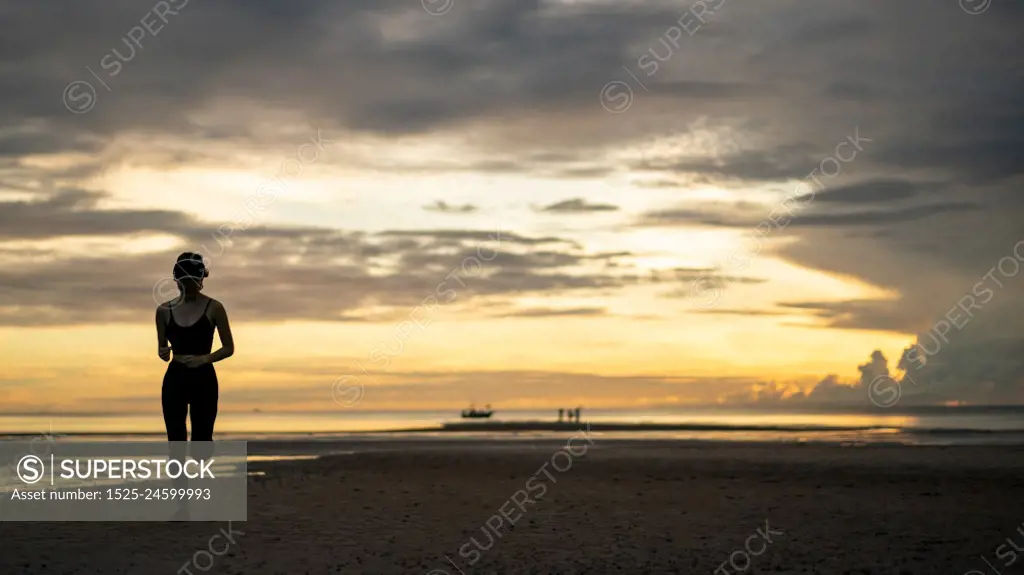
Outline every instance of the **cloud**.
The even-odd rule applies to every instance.
[[[134,51],[124,37],[143,15],[132,1],[9,2],[0,19],[0,126],[0,251],[4,258],[0,322],[10,325],[136,320],[149,303],[150,285],[164,273],[175,251],[73,255],[39,243],[56,238],[130,242],[146,234],[164,234],[220,252],[215,225],[179,211],[119,207],[84,181],[123,166],[235,165],[244,152],[276,150],[297,131],[318,125],[337,137],[354,168],[374,167],[401,175],[467,171],[586,180],[623,177],[656,185],[699,182],[741,195],[751,189],[792,189],[835,153],[836,144],[856,127],[873,142],[823,184],[808,207],[781,232],[788,241],[771,254],[791,263],[893,292],[893,300],[779,302],[779,307],[812,313],[833,329],[885,329],[927,338],[927,330],[1019,240],[1024,208],[1024,125],[1020,3],[998,3],[982,18],[912,0],[894,10],[888,1],[809,4],[791,0],[726,5],[649,77],[637,61],[681,15],[683,8],[669,3],[634,4],[484,0],[433,18],[416,2],[389,0],[188,3]],[[363,302],[378,298],[387,305],[412,305],[436,287],[439,278],[471,256],[492,231],[428,229],[373,233],[300,226],[251,227],[224,246],[210,283],[224,289],[250,317],[270,299],[266,318],[352,318]],[[627,259],[596,255],[579,236],[521,232],[508,234],[515,250],[498,256],[467,292],[485,297],[620,288],[638,281],[629,274],[592,269]],[[977,313],[970,329],[931,364],[936,383],[974,378],[1013,396],[1013,333],[1021,333],[1020,283],[1008,283],[996,304]],[[644,198],[647,211],[634,226],[753,227],[768,218],[772,207],[731,201],[714,206]],[[463,154],[435,154],[432,147],[400,160],[350,153],[349,140],[395,141],[409,136],[464,142]],[[635,101],[626,114],[610,115],[600,107],[599,89],[614,79],[631,83]],[[94,109],[73,115],[59,100],[70,82],[85,80],[97,89]],[[969,398],[971,383],[959,382],[943,394]],[[715,144],[731,133],[742,146],[725,151]],[[295,301],[279,302],[274,287],[297,291]],[[101,64],[119,46],[118,73]],[[648,187],[637,194],[672,193]]]
[[[696,310],[694,313],[709,315],[739,316],[746,317],[774,317],[792,315],[781,311],[753,309],[725,309],[713,308],[709,309]]]
[[[869,405],[868,387],[879,378],[889,376],[888,362],[881,350],[874,350],[868,362],[857,367],[860,377],[855,381],[845,381],[835,374],[828,374],[808,390],[793,382],[759,382],[722,397],[725,403],[755,404],[789,402],[798,402],[802,405],[864,407]]]
[[[936,215],[979,210],[982,206],[973,202],[948,202],[894,209],[823,213],[800,213],[800,204],[790,204],[791,208],[782,203],[775,206],[759,207],[748,204],[727,205],[659,210],[648,212],[641,216],[640,225],[651,226],[686,226],[699,225],[721,227],[748,228],[752,229],[761,223],[771,223],[771,217],[778,217],[786,228],[796,228],[818,226],[877,226],[922,220]]]
[[[799,386],[793,383],[783,383],[770,381],[755,383],[746,388],[724,395],[720,402],[730,404],[767,404],[804,399],[807,395]]]
[[[832,188],[818,194],[796,197],[797,202],[835,203],[844,204],[883,203],[903,200],[918,196],[923,190],[940,187],[939,185],[898,179],[876,179]]]
[[[405,230],[386,230],[379,233],[380,236],[389,237],[395,237],[428,239],[439,242],[451,242],[480,241],[492,240],[498,235],[518,244],[531,245],[556,244],[563,244],[579,248],[580,246],[570,239],[551,236],[532,237],[519,235],[510,231],[504,231],[500,229],[493,231],[428,229]]]
[[[856,226],[861,225],[876,225],[909,222],[925,219],[934,215],[978,210],[982,207],[974,202],[947,202],[890,210],[865,211],[842,213],[823,213],[800,216],[793,219],[791,224],[798,227],[813,226],[838,225]]]
[[[983,405],[1002,404],[1024,405],[1024,367],[1020,359],[1024,349],[1024,338],[1012,337],[998,339],[987,337],[982,341],[966,336],[961,340],[938,348],[927,338],[922,338],[905,350],[898,367],[902,370],[895,376],[900,383],[902,392],[901,402],[908,404],[942,404],[947,403]],[[930,355],[925,349],[936,352]]]
[[[490,262],[479,259],[477,245],[464,244],[459,254],[435,250],[432,246],[404,247],[389,241],[371,241],[347,234],[324,235],[299,231],[292,235],[250,233],[237,237],[221,259],[213,256],[208,290],[231,303],[232,316],[242,321],[257,319],[265,322],[305,319],[321,321],[350,321],[361,316],[357,312],[371,301],[380,306],[412,308],[451,289],[456,289],[459,305],[471,305],[476,298],[507,297],[530,294],[569,294],[577,291],[624,287],[637,283],[637,278],[622,274],[566,272],[589,257],[567,253],[507,253]],[[7,288],[0,297],[0,325],[61,325],[96,322],[137,322],[159,302],[173,298],[177,291],[165,280],[178,250],[166,252],[115,256],[64,256],[0,271],[0,279]],[[490,255],[497,250],[524,249],[494,242],[484,247]],[[377,259],[385,255],[399,258],[394,268]],[[446,278],[454,273],[465,286],[450,281],[442,288]],[[244,267],[226,263],[239,260],[252,262]],[[287,298],[273,297],[284,290],[291,295]],[[296,257],[296,247],[301,246],[303,255]]]
[[[508,318],[532,318],[555,317],[582,316],[600,316],[606,314],[606,309],[602,307],[578,307],[576,308],[535,308],[523,309],[496,315],[495,317]]]
[[[454,214],[466,214],[476,212],[479,208],[476,206],[471,204],[457,205],[450,205],[443,201],[439,200],[431,204],[423,207],[424,210],[441,213]]]
[[[34,202],[8,202],[4,231],[21,239],[62,238],[93,235],[129,242],[141,232],[162,233],[178,238],[178,247],[156,251],[94,250],[82,255],[0,244],[0,257],[21,262],[0,270],[0,281],[7,287],[0,296],[0,325],[66,325],[96,322],[136,322],[157,304],[176,296],[176,289],[166,281],[176,254],[186,248],[201,252],[210,263],[211,277],[207,287],[231,303],[232,316],[241,321],[258,318],[265,322],[305,319],[324,321],[378,321],[388,313],[360,311],[370,303],[395,310],[415,307],[430,298],[438,299],[460,279],[457,289],[458,305],[469,306],[489,298],[507,299],[529,294],[551,296],[627,287],[647,280],[632,271],[629,252],[586,253],[572,240],[551,236],[531,236],[500,230],[386,230],[372,234],[301,226],[253,226],[226,234],[213,225],[172,211],[96,209],[98,195],[75,190]],[[274,296],[283,290],[291,295],[286,299]]]
[[[540,211],[562,213],[580,213],[597,212],[618,211],[619,207],[611,204],[591,203],[581,198],[575,198],[554,203],[540,209]]]
[[[813,147],[805,142],[785,145],[777,145],[767,149],[747,150],[719,157],[698,156],[694,157],[680,156],[641,162],[630,166],[636,170],[679,176],[710,176],[715,180],[768,181],[785,181],[805,177],[821,159],[817,157]]]
[[[807,391],[795,382],[760,382],[726,395],[721,400],[726,403],[751,404],[794,402],[810,406],[839,406],[863,408],[872,406],[872,394],[887,407],[897,404],[902,406],[943,405],[1024,405],[1024,367],[1020,359],[1024,349],[1024,338],[1012,337],[998,339],[986,338],[983,343],[969,336],[944,346],[922,337],[903,351],[894,371],[889,370],[888,360],[881,351],[875,350],[867,362],[858,366],[859,377],[855,380],[846,380],[835,374],[828,374]],[[899,396],[885,397],[896,385],[899,389]]]
[[[909,326],[927,319],[927,314],[917,315],[900,300],[850,300],[838,302],[778,302],[780,307],[796,310],[803,310],[823,321],[823,325],[829,328],[897,331],[905,331]]]
[[[0,239],[36,239],[73,236],[114,236],[145,232],[167,232],[177,234],[189,234],[201,224],[183,213],[163,210],[96,209],[96,203],[105,196],[99,193],[75,189],[66,189],[40,199],[0,202]]]

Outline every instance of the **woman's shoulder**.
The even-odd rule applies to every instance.
[[[223,304],[218,300],[212,297],[206,296],[208,300],[208,311],[212,312],[216,312],[224,310]]]

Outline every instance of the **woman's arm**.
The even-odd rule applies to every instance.
[[[168,345],[166,332],[167,322],[163,306],[158,306],[156,310],[156,326],[158,342],[158,356],[165,362],[170,360],[171,356],[171,349]]]
[[[220,302],[215,302],[213,313],[213,322],[223,346],[218,350],[208,355],[208,359],[210,363],[216,362],[234,355],[234,345],[233,338],[226,310]]]

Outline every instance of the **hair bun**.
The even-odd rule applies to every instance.
[[[175,279],[191,278],[198,279],[204,278],[209,276],[209,272],[201,255],[193,252],[185,252],[179,255],[174,266],[173,274]]]

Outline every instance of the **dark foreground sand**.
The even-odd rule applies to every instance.
[[[1024,497],[1024,449],[1013,447],[864,447],[606,442],[573,441],[575,455],[554,455],[564,442],[379,444],[373,450],[303,462],[252,464],[268,474],[249,481],[249,521],[237,523],[100,523],[0,524],[0,574],[236,573],[255,574],[353,573],[449,574],[468,573],[713,573],[724,563],[726,573],[927,574],[993,573],[989,560],[1004,575],[1024,571],[1024,552],[1010,568],[995,552],[1010,539],[1023,549]],[[318,451],[339,445],[252,445],[252,451]]]

